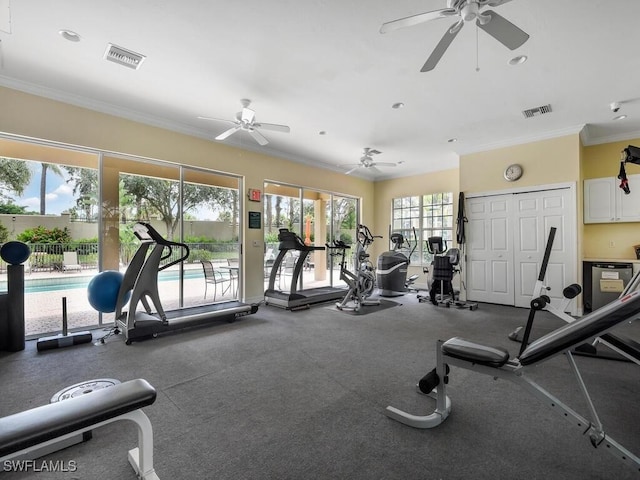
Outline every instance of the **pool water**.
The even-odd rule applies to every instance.
[[[53,276],[50,278],[29,278],[25,275],[25,294],[46,292],[75,289],[86,289],[89,282],[95,275],[80,275],[70,274],[68,277],[64,276]],[[169,281],[177,281],[179,278],[179,272],[175,271],[158,272],[158,280],[162,282]],[[184,279],[203,278],[202,270],[190,269],[184,270]],[[0,292],[7,292],[7,283],[6,278],[0,281]]]

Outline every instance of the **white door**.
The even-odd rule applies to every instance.
[[[467,291],[469,300],[525,307],[529,307],[533,295],[535,283],[538,278],[550,229],[556,227],[556,232],[544,282],[552,289],[545,293],[553,299],[561,299],[563,289],[576,280],[576,246],[575,189],[568,187],[536,191],[527,191],[467,198],[467,213],[469,232],[467,239]],[[575,300],[570,311],[576,313]]]
[[[563,299],[562,290],[575,280],[575,261],[576,251],[574,202],[572,191],[568,188],[563,189],[550,190],[517,194],[513,196],[515,218],[517,223],[514,229],[514,258],[515,306],[528,308],[533,295],[538,295],[542,292],[534,292],[535,283],[540,273],[546,245],[552,227],[556,228],[551,253],[543,281],[551,289],[544,293],[557,302]]]
[[[471,198],[467,199],[466,208],[469,230],[467,248],[467,296],[470,300],[477,301],[510,305],[514,305],[513,259],[513,239],[511,195],[497,195],[485,197]]]

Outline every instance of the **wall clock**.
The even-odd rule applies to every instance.
[[[504,178],[508,181],[515,181],[521,178],[523,173],[523,169],[521,165],[517,164],[512,164],[507,167],[504,172]]]

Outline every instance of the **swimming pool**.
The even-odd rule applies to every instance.
[[[27,274],[25,277],[25,294],[77,289],[86,289],[89,282],[95,275],[95,273],[88,275],[82,275],[72,274],[52,276],[49,278],[30,278]],[[158,274],[158,280],[162,282],[171,281],[177,281],[179,278],[179,271],[165,271]],[[199,269],[184,269],[184,276],[185,280],[199,278],[203,278],[203,272]],[[0,281],[0,292],[7,292],[7,282],[6,278]]]

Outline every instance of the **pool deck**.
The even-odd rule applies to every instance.
[[[89,303],[86,291],[86,285],[98,272],[95,268],[78,271],[65,272],[55,271],[51,272],[45,271],[25,272],[25,282],[27,289],[25,296],[25,331],[27,338],[35,338],[60,332],[62,328],[62,298],[67,298],[67,324],[69,330],[88,328],[96,328],[99,324],[99,314]],[[184,279],[184,297],[183,306],[190,306],[213,303],[212,285],[208,287],[207,296],[205,300],[205,285],[203,274]],[[158,281],[158,288],[163,308],[167,310],[178,308],[178,280]],[[216,302],[235,299],[235,291],[231,287],[222,296],[219,291],[215,298]],[[114,325],[114,313],[104,313],[102,317],[102,324],[106,330]],[[306,270],[303,275],[306,287],[314,286],[313,271]],[[185,270],[202,272],[202,266],[198,264],[184,264]],[[28,291],[31,282],[43,285],[43,291]],[[6,276],[0,282],[0,291],[6,291]],[[72,288],[63,288],[64,284],[70,284]],[[265,289],[269,279],[265,278]],[[123,266],[122,273],[127,269]]]

